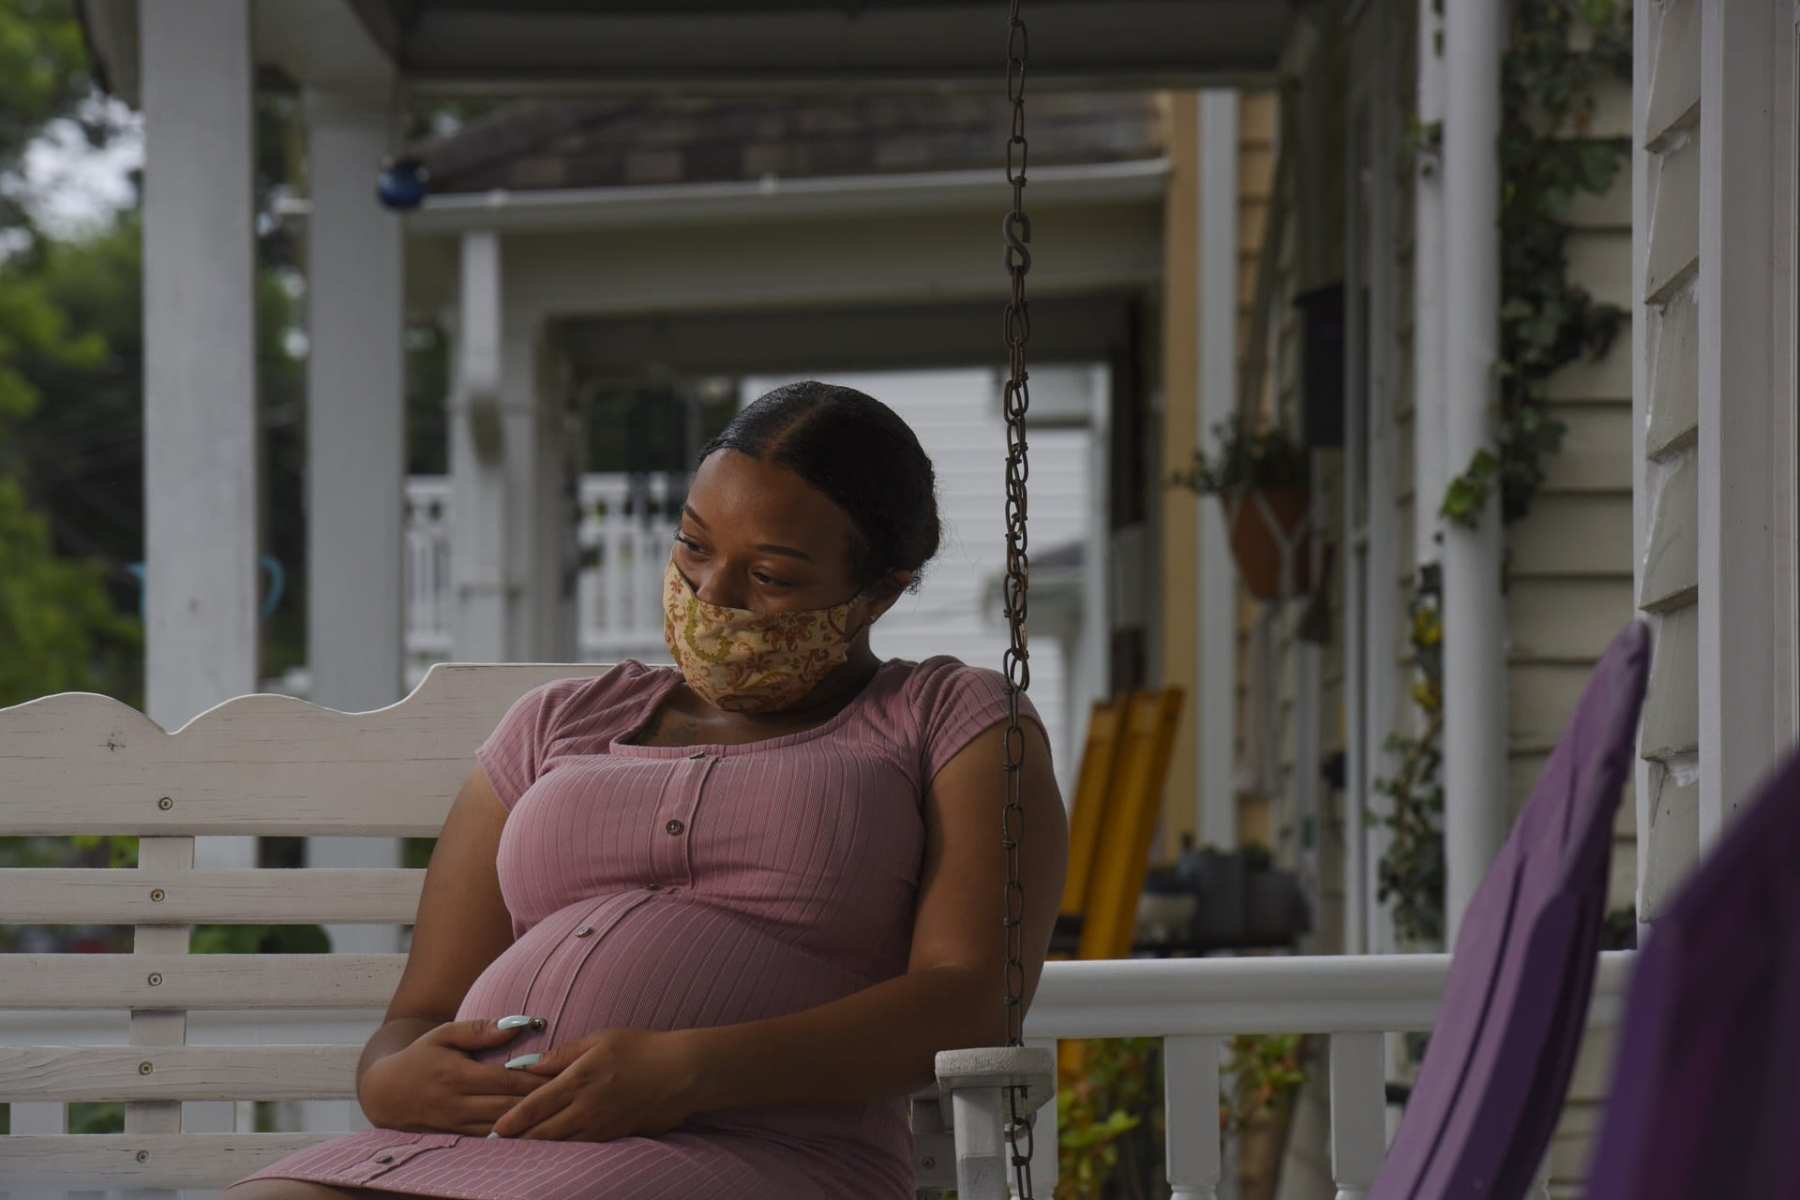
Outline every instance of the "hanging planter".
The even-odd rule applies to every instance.
[[[1241,414],[1214,427],[1218,450],[1211,456],[1197,447],[1191,468],[1171,476],[1170,484],[1184,486],[1202,496],[1217,496],[1223,504],[1231,552],[1248,592],[1258,600],[1271,601],[1307,592],[1311,587],[1310,466],[1307,449],[1281,427],[1253,433]],[[1284,562],[1290,575],[1283,579]]]

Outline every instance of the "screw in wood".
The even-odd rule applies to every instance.
[[[164,898],[165,894],[163,889],[159,888],[153,888],[150,893],[150,898],[152,902],[161,902]]]
[[[149,1158],[149,1152],[146,1150],[138,1150],[135,1157],[137,1162],[142,1163],[147,1162]]]
[[[149,986],[160,986],[163,980],[161,973],[157,972],[153,972],[148,975],[147,980]]]
[[[158,799],[157,804],[160,809],[166,811],[172,808],[173,802],[171,797],[165,796]]]
[[[138,1066],[138,1071],[140,1075],[147,1075],[153,1073],[153,1063],[147,1060],[141,1062]]]

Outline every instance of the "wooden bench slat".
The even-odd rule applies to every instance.
[[[514,700],[537,684],[559,678],[594,676],[608,668],[598,664],[438,664],[400,703],[367,713],[346,714],[284,696],[255,695],[233,698],[198,716],[175,733],[167,733],[136,709],[102,695],[66,692],[0,710],[0,836],[135,835],[139,836],[256,835],[435,836],[482,743]]]
[[[402,868],[326,868],[181,871],[142,869],[22,868],[0,871],[0,911],[8,924],[303,924],[321,922],[414,923],[422,890],[425,870]]]
[[[341,1134],[319,1133],[221,1133],[217,1134],[140,1134],[18,1135],[0,1138],[0,1181],[7,1187],[25,1183],[53,1183],[69,1187],[220,1188],[291,1152]]]
[[[184,1046],[56,1046],[0,1047],[0,1102],[86,1102],[210,1100],[292,1100],[354,1097],[356,1065],[363,1047],[350,1045]]]
[[[151,1009],[212,1010],[334,1008],[384,1010],[394,994],[405,965],[405,954],[253,955],[201,954],[84,954],[54,953],[9,955],[0,978],[0,1009]]]

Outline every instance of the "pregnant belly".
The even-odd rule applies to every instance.
[[[733,1024],[803,1010],[850,994],[876,982],[795,945],[758,922],[679,893],[634,891],[580,900],[542,920],[492,962],[471,987],[459,1009],[457,1019],[494,1019],[513,1014],[537,1015],[547,1022],[543,1031],[523,1031],[503,1045],[474,1054],[478,1060],[502,1062],[515,1055],[542,1051],[606,1028],[679,1029]]]
[[[681,894],[640,890],[578,901],[542,920],[491,963],[471,986],[456,1019],[496,1019],[513,1013],[542,1017],[547,1025],[542,1031],[521,1030],[502,1045],[471,1054],[478,1061],[501,1063],[516,1055],[543,1051],[607,1028],[678,1029],[734,1024],[797,1012],[846,996],[878,982],[801,948],[753,920]],[[903,1096],[852,1104],[795,1104],[709,1111],[690,1118],[686,1127],[756,1134],[828,1155],[875,1178],[888,1176],[909,1187],[912,1145]]]

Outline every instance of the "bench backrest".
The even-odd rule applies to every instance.
[[[421,892],[423,869],[195,869],[196,835],[436,836],[473,761],[473,752],[520,694],[551,679],[594,675],[602,665],[437,665],[405,701],[370,713],[344,714],[284,696],[256,695],[230,699],[169,734],[131,707],[102,696],[70,692],[0,710],[0,837],[135,836],[140,839],[136,869],[19,868],[0,871],[0,920],[10,925],[130,925],[132,954],[16,954],[0,964],[0,1101],[11,1104],[13,1136],[0,1138],[0,1188],[30,1180],[68,1187],[218,1188],[327,1133],[182,1132],[182,1101],[351,1099],[361,1042],[323,1045],[190,1045],[187,1014],[248,1010],[344,1010],[380,1019],[405,963],[403,954],[190,955],[187,949],[194,924],[412,923]],[[124,1102],[124,1134],[64,1134],[68,1102]],[[124,1017],[124,1044],[73,1045],[53,1031],[108,1012]]]

